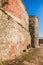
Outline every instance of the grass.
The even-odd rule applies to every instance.
[[[20,56],[12,60],[1,62],[0,60],[0,65],[24,65],[24,63],[22,62],[26,61],[30,63],[34,63],[36,65],[37,65],[37,59],[40,57],[38,56],[37,55],[38,51],[40,50],[38,49],[32,49],[28,52],[26,53],[24,53]],[[40,63],[38,60],[39,63],[39,65],[43,65],[43,64],[40,60]],[[30,65],[30,64],[29,63],[29,65]],[[33,64],[31,64],[31,65],[32,65]]]
[[[21,62],[25,61],[32,62],[34,61],[36,56],[34,52],[37,50],[32,50],[28,52],[21,55],[23,56],[20,57],[15,59],[16,61]]]
[[[2,61],[0,59],[0,65],[3,65]]]

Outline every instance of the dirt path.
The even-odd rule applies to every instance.
[[[18,57],[15,59],[7,61],[5,61],[1,63],[0,64],[1,65],[43,65],[43,48],[34,48],[36,49],[32,49],[28,52],[23,54],[19,57]]]

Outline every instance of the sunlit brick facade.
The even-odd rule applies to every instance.
[[[29,30],[29,20],[28,15],[23,4],[21,0],[2,0],[2,3],[0,9],[0,59],[4,60],[9,59],[13,59],[17,56],[26,51],[28,51],[29,48],[31,44],[31,42]]]

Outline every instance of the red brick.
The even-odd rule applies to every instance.
[[[8,3],[9,1],[9,5],[6,4],[3,8],[7,11],[9,12],[15,16],[21,19],[22,15],[21,14],[21,10],[19,5],[18,0],[9,0]],[[19,14],[18,15],[18,13],[19,13]]]

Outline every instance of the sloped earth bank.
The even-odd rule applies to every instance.
[[[37,48],[33,49],[30,49],[29,52],[25,53],[24,53],[20,56],[15,59],[6,61],[0,61],[0,65],[43,65],[43,48]]]

